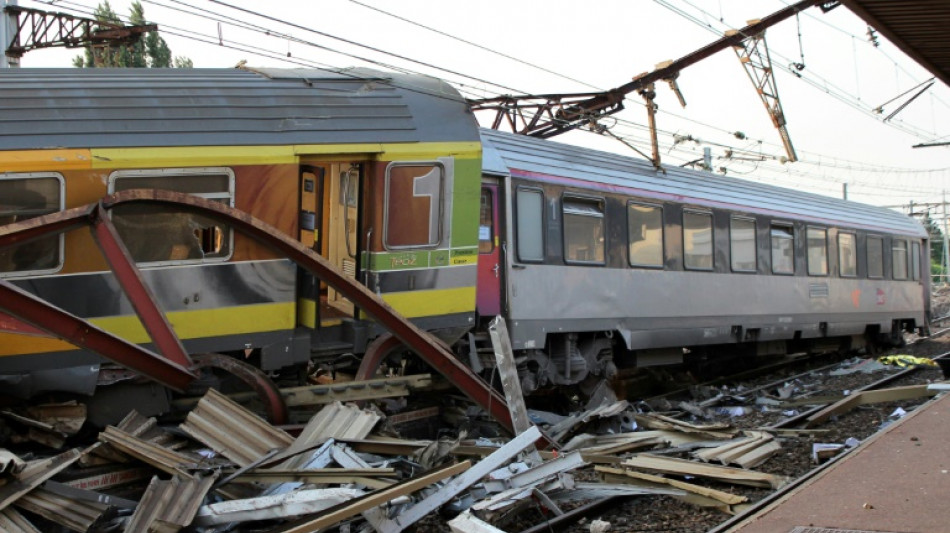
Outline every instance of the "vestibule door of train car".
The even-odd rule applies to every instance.
[[[486,317],[492,317],[501,314],[501,293],[503,269],[501,238],[504,234],[500,225],[500,209],[503,204],[499,196],[501,189],[496,181],[485,179],[482,184],[480,202],[478,271],[476,305],[479,316]]]
[[[310,165],[302,165],[300,173],[300,240],[304,245],[311,247],[349,277],[355,278],[357,269],[358,219],[358,202],[360,175],[359,163],[317,163]],[[302,277],[299,288],[301,303],[298,307],[298,324],[310,327],[318,327],[336,322],[341,318],[352,316],[354,309],[352,303],[331,287],[306,275]]]
[[[326,218],[326,258],[349,278],[355,278],[357,270],[358,244],[358,213],[360,174],[360,167],[357,163],[332,165],[325,196]],[[330,286],[327,291],[326,304],[331,308],[347,316],[352,316],[354,312],[353,304]]]

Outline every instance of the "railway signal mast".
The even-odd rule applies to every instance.
[[[0,44],[5,52],[0,57],[0,68],[18,67],[20,59],[25,52],[36,49],[55,47],[77,48],[92,45],[94,59],[98,65],[107,50],[119,44],[130,45],[139,40],[144,34],[157,30],[157,25],[151,24],[126,26],[89,18],[79,17],[63,13],[53,13],[41,10],[17,6],[16,0],[5,0],[0,23]]]
[[[704,47],[674,61],[662,63],[652,72],[641,74],[628,83],[604,92],[588,93],[532,95],[504,95],[499,97],[468,101],[474,111],[489,110],[496,112],[491,128],[498,129],[506,125],[515,133],[543,138],[548,138],[585,126],[597,127],[597,120],[624,110],[624,100],[628,94],[636,92],[645,100],[651,132],[654,165],[658,167],[660,162],[655,123],[655,82],[662,81],[668,82],[683,107],[686,103],[675,82],[681,70],[729,47],[735,47],[783,140],[790,161],[795,161],[796,157],[789,138],[766,52],[761,60],[759,46],[765,47],[763,32],[768,28],[818,3],[826,11],[838,6],[838,1],[802,0],[734,32],[728,34]]]

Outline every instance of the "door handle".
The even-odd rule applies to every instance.
[[[500,268],[498,263],[496,263],[492,269],[496,278],[500,277],[499,276],[499,270]]]

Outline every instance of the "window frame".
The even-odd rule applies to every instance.
[[[886,271],[884,267],[885,265],[884,246],[885,240],[883,236],[877,235],[868,235],[865,240],[865,251],[867,267],[867,279],[884,279]],[[880,264],[878,265],[880,268],[880,275],[872,275],[871,264],[871,247],[869,243],[873,240],[880,243]]]
[[[526,263],[539,264],[545,262],[546,239],[545,224],[546,200],[544,191],[541,187],[529,186],[516,186],[513,205],[514,217],[515,254],[519,262]],[[537,222],[537,226],[540,237],[540,257],[536,258],[525,258],[522,254],[523,250],[522,245],[523,240],[521,219],[520,216],[519,197],[522,192],[530,194],[536,194],[540,202],[540,216]]]
[[[910,254],[910,259],[908,267],[909,269],[909,278],[913,281],[920,281],[922,277],[921,267],[923,263],[920,256],[921,254],[922,246],[921,242],[914,240],[911,244],[909,252]]]
[[[794,276],[796,268],[795,237],[795,228],[794,224],[790,222],[770,221],[769,226],[769,238],[770,260],[771,261],[770,270],[773,275]],[[776,268],[775,254],[776,250],[773,241],[775,237],[772,232],[777,227],[789,230],[788,236],[781,237],[783,240],[788,239],[791,244],[792,255],[791,260],[791,271],[777,271]]]
[[[682,213],[681,222],[683,264],[684,270],[710,272],[715,270],[715,224],[713,212],[699,209],[684,208]],[[686,241],[686,215],[699,215],[707,217],[709,222],[710,238],[710,267],[692,267],[687,264]]]
[[[129,178],[138,178],[185,177],[199,175],[226,175],[228,180],[228,193],[186,193],[190,195],[212,200],[228,199],[227,205],[233,209],[235,205],[235,177],[233,169],[229,167],[165,167],[167,168],[143,169],[131,169],[115,170],[109,174],[107,182],[107,189],[110,194],[114,193],[116,181]],[[152,267],[176,265],[189,265],[228,262],[234,255],[234,240],[235,230],[227,225],[228,253],[220,257],[156,261],[135,262],[139,267]],[[110,211],[110,218],[114,217],[114,212]]]
[[[439,249],[445,237],[444,228],[445,220],[447,180],[448,168],[440,161],[397,161],[387,165],[384,175],[384,187],[382,231],[382,244],[384,249],[388,251],[423,250]],[[390,192],[390,186],[392,179],[392,170],[397,167],[432,166],[440,169],[438,207],[436,215],[436,241],[423,244],[394,245],[389,243]],[[430,229],[432,221],[430,216]]]
[[[892,279],[898,281],[905,281],[909,279],[909,248],[907,240],[902,238],[891,238],[891,265]],[[904,272],[902,277],[898,277],[897,266],[894,260],[896,251],[898,250],[897,245],[899,243],[903,244],[903,268]]]
[[[666,260],[665,247],[665,228],[663,216],[664,212],[663,206],[659,204],[640,202],[631,200],[626,203],[626,223],[627,235],[626,244],[628,260],[628,265],[635,268],[656,269],[664,269]],[[652,264],[634,263],[630,248],[631,244],[630,225],[630,208],[634,206],[646,207],[655,209],[659,211],[660,219],[660,264]]]
[[[858,274],[858,258],[857,237],[856,233],[849,231],[839,231],[837,238],[838,254],[838,275],[843,278],[856,278]],[[843,269],[844,262],[842,259],[842,251],[841,240],[843,236],[847,236],[851,238],[851,249],[853,254],[852,261],[854,273],[852,274],[846,274]]]
[[[809,276],[814,277],[826,277],[830,275],[830,265],[828,249],[828,228],[820,226],[806,226],[805,234],[806,246],[806,271]],[[822,241],[823,245],[822,247],[824,259],[824,267],[823,271],[816,273],[812,271],[812,262],[811,253],[812,249],[811,242],[811,231],[820,231],[823,235]]]
[[[0,173],[0,180],[7,181],[37,179],[47,179],[52,178],[58,181],[59,200],[57,213],[65,210],[65,179],[61,173],[55,172],[10,172],[8,173]],[[41,269],[0,271],[0,278],[8,278],[32,276],[56,273],[62,270],[65,262],[65,233],[59,233],[57,247],[57,263],[53,268]]]
[[[561,195],[560,201],[562,253],[564,264],[586,266],[606,266],[608,246],[606,233],[607,227],[606,198],[602,197],[569,192],[566,192]],[[567,217],[569,214],[573,216],[587,217],[600,220],[601,230],[603,240],[602,247],[603,259],[599,261],[589,261],[573,259],[568,259],[567,254]],[[596,204],[600,206],[599,216],[580,211],[568,213],[566,206],[568,199],[578,200],[583,203]]]
[[[739,215],[730,215],[729,230],[730,262],[730,268],[732,272],[739,273],[756,273],[758,270],[758,249],[757,222],[754,217]],[[736,267],[734,249],[735,240],[733,237],[733,221],[752,222],[753,242],[752,241],[753,256],[753,260],[754,266],[750,269],[741,269]]]

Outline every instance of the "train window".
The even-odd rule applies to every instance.
[[[868,273],[868,278],[883,278],[884,272],[883,264],[884,258],[883,237],[867,236],[867,251]]]
[[[713,266],[712,214],[706,213],[692,212],[686,211],[683,215],[683,230],[684,262],[686,269],[703,270],[711,270]]]
[[[632,266],[649,267],[662,267],[664,259],[663,244],[662,208],[658,206],[629,203],[627,212],[628,218],[628,239],[629,261]]]
[[[527,262],[538,262],[543,261],[544,255],[543,226],[544,200],[542,191],[535,189],[518,188],[516,196],[516,225],[517,250],[519,260]]]
[[[756,225],[753,219],[738,217],[732,217],[730,220],[730,244],[731,266],[732,270],[736,272],[755,272],[757,267],[756,254]]]
[[[234,232],[230,227],[214,219],[164,206],[143,204],[117,205],[112,211],[112,219],[118,233],[136,262],[143,263],[175,264],[185,262],[199,262],[205,260],[224,260],[230,257]],[[230,206],[234,205],[234,174],[229,168],[186,168],[174,169],[116,171],[109,176],[109,192],[136,189],[161,189],[190,194]]]
[[[479,253],[491,253],[494,249],[494,233],[493,202],[492,191],[482,188],[480,200],[479,244]]]
[[[893,279],[898,280],[904,280],[908,278],[907,249],[907,241],[900,239],[892,239],[892,255]]]
[[[25,173],[21,174],[0,174],[0,226],[60,211],[64,208],[64,180],[59,174],[49,173]],[[57,270],[62,266],[62,235],[54,235],[29,242],[6,247],[0,249],[0,276],[11,274],[50,272]]]
[[[605,260],[604,203],[603,199],[595,199],[572,197],[563,197],[562,202],[564,233],[564,257],[566,262],[598,264],[603,264]]]
[[[911,250],[911,269],[910,274],[912,280],[917,281],[921,278],[920,260],[921,246],[919,242],[913,242]]]
[[[809,227],[806,232],[807,238],[807,252],[808,274],[814,276],[823,276],[829,273],[828,265],[827,229],[817,228]]]
[[[383,239],[387,249],[430,247],[437,247],[441,240],[444,169],[440,164],[394,164],[387,168],[386,176]]]
[[[794,231],[792,225],[772,224],[770,228],[771,246],[772,272],[776,274],[794,274]]]
[[[857,260],[856,235],[849,233],[838,233],[839,274],[843,277],[856,277],[857,273]]]

